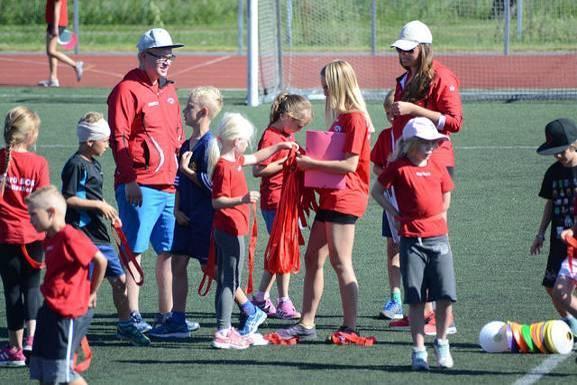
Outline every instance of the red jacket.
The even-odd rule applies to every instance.
[[[449,135],[460,130],[463,123],[462,105],[459,90],[459,80],[453,72],[442,64],[433,60],[433,67],[435,74],[428,93],[427,97],[414,103],[427,109],[439,112],[445,116],[445,123],[443,128],[439,130],[442,134]],[[454,166],[454,160],[453,149],[451,141],[445,141],[434,151],[434,157],[438,158],[439,162],[447,166]],[[410,115],[396,116],[393,122],[393,134],[396,141],[402,134],[403,129],[407,122],[415,116]],[[394,101],[401,101],[404,93],[404,89],[401,84],[402,80],[407,74],[407,72],[397,79],[397,83],[396,87]]]
[[[140,184],[174,192],[173,184],[178,168],[177,157],[179,149],[184,139],[178,99],[174,85],[170,81],[163,87],[153,86],[145,72],[140,69],[133,69],[114,88],[108,98],[108,118],[111,130],[110,144],[116,165],[115,178],[115,186],[135,181]]]

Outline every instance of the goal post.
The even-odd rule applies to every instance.
[[[254,19],[258,20],[258,59],[250,61],[249,65],[256,74],[255,92],[259,103],[272,100],[277,93],[284,90],[305,95],[311,98],[322,97],[319,75],[320,69],[331,60],[338,59],[348,60],[354,68],[361,88],[368,99],[381,99],[402,72],[396,52],[390,48],[390,43],[396,39],[402,25],[411,20],[418,19],[426,23],[432,31],[434,57],[452,69],[461,80],[461,91],[464,99],[510,100],[523,99],[577,99],[577,38],[572,20],[577,19],[577,2],[561,0],[416,0],[409,2],[390,0],[247,0],[258,4],[258,13],[248,15],[249,26]]]

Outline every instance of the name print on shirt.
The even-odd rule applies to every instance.
[[[36,181],[32,179],[26,178],[22,178],[7,176],[6,187],[14,191],[22,191],[27,193],[31,193],[36,185]],[[4,177],[0,176],[0,184],[2,181]]]
[[[421,177],[427,177],[431,176],[431,172],[429,171],[416,171],[416,176]]]

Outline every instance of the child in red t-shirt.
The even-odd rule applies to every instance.
[[[396,228],[391,228],[392,218],[388,217],[386,210],[383,210],[382,223],[382,236],[386,238],[387,242],[387,270],[389,286],[391,294],[390,299],[386,301],[380,314],[386,319],[392,319],[394,320],[403,318],[403,311],[400,287],[401,278],[400,273],[399,248],[398,244],[399,240]],[[373,164],[373,173],[378,177],[383,171],[389,162],[389,158],[392,154],[394,148],[395,142],[393,135],[392,127],[384,129],[379,135],[376,142],[371,151],[371,161]],[[392,89],[386,95],[383,105],[387,121],[392,124],[393,117],[391,109],[394,99],[394,90]],[[386,193],[395,200],[393,189],[389,189]]]
[[[456,289],[452,255],[448,239],[447,212],[450,202],[450,192],[453,188],[453,183],[445,167],[440,166],[429,159],[438,143],[448,138],[438,132],[432,122],[426,118],[419,117],[411,119],[406,125],[401,138],[398,142],[393,156],[393,160],[379,177],[372,190],[372,197],[396,219],[401,237],[400,244],[400,264],[405,296],[405,303],[409,304],[409,313],[411,332],[413,340],[412,367],[416,370],[428,370],[427,353],[424,345],[425,303],[429,301],[437,301],[436,320],[437,336],[434,345],[437,362],[440,367],[449,368],[453,366],[447,335],[452,305],[456,300]],[[395,187],[398,206],[398,210],[383,193],[389,187]]]
[[[213,222],[217,261],[217,289],[215,301],[217,325],[212,347],[224,349],[244,349],[258,341],[265,343],[260,336],[255,333],[259,326],[267,317],[265,313],[249,301],[240,287],[240,280],[245,252],[244,238],[249,232],[249,205],[254,203],[261,197],[258,191],[249,191],[246,182],[242,167],[260,163],[282,149],[289,149],[297,145],[293,142],[281,142],[260,150],[253,154],[243,155],[254,132],[254,126],[239,113],[226,113],[223,117],[216,134],[221,148],[220,157],[212,173],[212,203],[215,210]],[[233,305],[233,297],[240,306],[244,318],[240,333],[231,327],[231,317]]]
[[[309,156],[303,155],[297,158],[299,169],[313,169],[325,172],[344,175],[345,189],[319,189],[319,207],[312,226],[305,254],[305,262],[306,270],[304,279],[302,315],[300,322],[290,327],[278,331],[279,337],[286,340],[298,337],[301,341],[317,339],[315,320],[324,287],[324,264],[329,258],[337,276],[342,302],[343,324],[332,336],[347,334],[351,337],[358,337],[356,330],[358,294],[358,284],[353,265],[353,251],[356,222],[364,213],[368,204],[368,191],[370,175],[370,133],[374,130],[359,88],[355,72],[350,64],[341,60],[336,60],[323,67],[321,71],[321,83],[326,97],[325,108],[326,121],[330,124],[329,132],[344,133],[344,160],[330,160],[314,159]]]
[[[284,141],[295,141],[294,134],[309,124],[312,119],[312,111],[310,102],[303,96],[283,92],[276,97],[271,106],[270,121],[259,142],[258,149],[262,149]],[[270,234],[280,199],[283,182],[283,164],[289,152],[285,150],[279,152],[253,167],[253,175],[261,178],[260,190],[261,196],[260,202],[261,210],[269,234]],[[253,297],[253,303],[266,312],[268,317],[273,317],[281,319],[299,319],[301,315],[295,308],[289,296],[290,273],[277,274],[278,301],[276,308],[270,299],[270,291],[276,275],[264,269],[258,291]]]
[[[46,159],[27,150],[36,143],[39,131],[40,119],[36,113],[23,106],[19,106],[10,110],[5,118],[4,133],[5,148],[0,149],[0,273],[3,283],[9,344],[0,351],[0,366],[16,367],[25,365],[24,353],[30,353],[36,328],[36,318],[41,302],[41,296],[39,288],[41,279],[41,263],[43,256],[41,244],[44,234],[38,233],[30,223],[25,203],[25,197],[37,189],[49,184],[49,168]],[[24,327],[26,323],[28,337],[24,340]]]
[[[66,201],[55,186],[46,186],[31,194],[26,200],[31,223],[37,231],[47,233],[43,246],[45,251],[46,271],[43,283],[40,289],[44,297],[44,303],[38,312],[38,330],[35,337],[30,364],[30,377],[44,383],[64,383],[77,385],[86,384],[85,380],[73,369],[73,355],[88,330],[96,302],[96,293],[104,277],[107,261],[104,256],[84,233],[65,223]],[[89,268],[93,261],[92,277],[89,276]]]

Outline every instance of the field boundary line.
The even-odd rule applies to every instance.
[[[186,73],[196,69],[204,67],[224,61],[229,59],[232,57],[229,55],[221,57],[215,59],[209,60],[202,63],[196,64],[194,65],[179,71],[177,71],[171,74],[172,77],[175,77],[184,73]]]
[[[531,370],[525,375],[521,378],[515,381],[512,385],[531,385],[537,382],[544,376],[548,374],[553,371],[556,367],[572,355],[566,354],[568,355],[555,355],[550,357],[545,360],[539,365]]]

